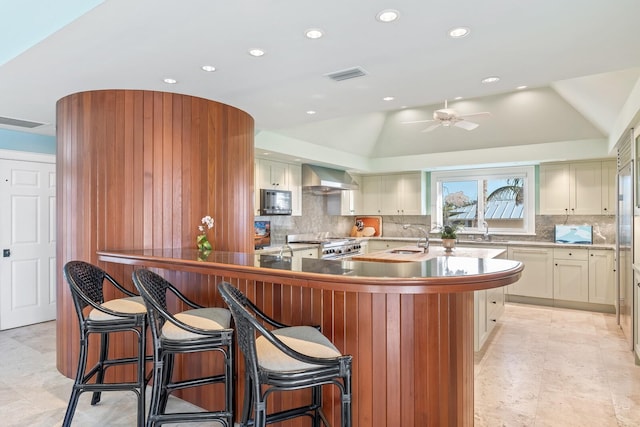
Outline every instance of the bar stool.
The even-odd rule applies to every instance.
[[[64,276],[69,285],[79,323],[80,337],[80,345],[77,372],[63,423],[64,427],[70,427],[81,392],[93,392],[91,406],[100,402],[102,391],[133,391],[138,396],[137,423],[139,427],[144,426],[145,416],[145,390],[147,379],[145,375],[146,320],[147,311],[142,298],[123,287],[107,273],[95,265],[81,261],[69,261],[63,268]],[[136,357],[109,359],[109,333],[131,331],[137,335],[138,348]],[[105,371],[110,367],[125,364],[135,364],[137,377],[136,382],[104,383]],[[91,369],[87,369],[87,358],[89,347],[89,338],[90,334],[100,334],[99,360]],[[111,284],[127,297],[104,301],[103,287],[105,283]],[[85,310],[88,306],[92,307],[87,315]],[[95,376],[95,382],[90,382]]]
[[[321,422],[326,426],[330,425],[322,411],[322,385],[334,384],[341,392],[341,418],[343,427],[351,427],[352,422],[351,405],[351,373],[352,355],[342,355],[334,345],[316,328],[309,326],[299,326],[289,327],[270,318],[251,302],[236,288],[229,283],[223,282],[218,285],[219,292],[229,307],[233,316],[238,337],[237,341],[245,359],[245,390],[241,426],[253,425],[263,427],[268,423],[278,422],[301,416],[308,416],[312,418],[314,427],[319,427]],[[300,390],[311,387],[312,393],[311,401],[308,405],[273,413],[267,414],[267,396],[276,391]],[[254,420],[248,420],[252,412],[255,412]]]
[[[233,331],[230,327],[231,313],[225,308],[206,308],[191,301],[169,282],[157,274],[147,269],[140,269],[133,272],[133,281],[146,304],[153,341],[154,378],[151,401],[147,423],[148,427],[159,425],[163,423],[217,421],[227,427],[233,427]],[[166,413],[167,400],[172,391],[192,387],[196,387],[223,382],[225,391],[224,402],[224,410],[205,412]],[[221,353],[224,360],[224,374],[178,381],[173,380],[174,355],[178,354],[202,352],[213,351]],[[167,310],[167,296],[169,292],[192,308],[173,315]]]

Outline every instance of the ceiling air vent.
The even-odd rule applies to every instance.
[[[44,123],[35,122],[5,117],[0,117],[0,125],[4,125],[11,126],[27,128],[35,128],[44,125]]]
[[[341,81],[350,79],[360,77],[367,75],[366,71],[359,67],[351,68],[326,74],[326,76],[330,78],[335,81]]]

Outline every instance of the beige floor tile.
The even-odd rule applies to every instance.
[[[504,314],[486,349],[475,357],[475,426],[491,427],[500,426],[571,427],[640,426],[640,366],[636,366],[633,355],[613,315],[609,314],[507,303]]]

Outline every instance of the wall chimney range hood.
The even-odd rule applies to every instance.
[[[340,170],[307,164],[302,164],[302,182],[303,190],[311,192],[315,194],[331,194],[347,190],[358,190],[358,185],[347,172]]]

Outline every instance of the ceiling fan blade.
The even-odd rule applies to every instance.
[[[489,112],[476,112],[478,113],[461,114],[457,116],[460,118],[472,117],[487,116],[491,116],[491,113]]]
[[[440,126],[441,126],[441,123],[437,123],[428,127],[421,131],[422,132],[429,132],[435,129]]]
[[[425,120],[409,121],[405,121],[401,122],[402,124],[406,124],[423,123],[432,122],[435,120],[431,119],[427,119],[429,120]]]
[[[461,128],[469,131],[474,129],[478,127],[480,125],[469,121],[461,120],[454,123],[454,126],[459,127]]]

